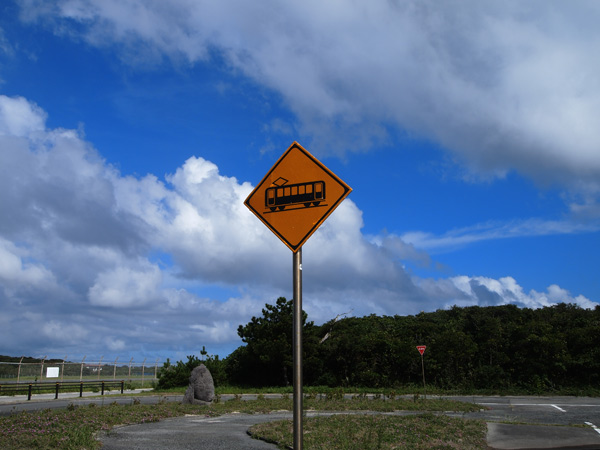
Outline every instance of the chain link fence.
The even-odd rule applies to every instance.
[[[159,358],[152,362],[145,359],[141,362],[131,359],[127,362],[119,361],[118,357],[113,361],[107,361],[102,358],[98,361],[89,361],[84,357],[80,362],[42,358],[36,361],[29,358],[22,358],[18,361],[8,362],[0,362],[0,384],[42,382],[52,381],[56,382],[71,381],[90,381],[94,380],[107,381],[123,380],[129,382],[141,383],[141,387],[150,387],[157,381]]]

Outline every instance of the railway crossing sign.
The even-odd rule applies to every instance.
[[[352,189],[299,144],[295,141],[278,160],[247,198],[244,203],[269,229],[283,241],[295,254],[308,239],[342,201],[348,196]]]
[[[426,349],[426,346],[424,345],[420,345],[416,347],[420,354],[423,355]]]

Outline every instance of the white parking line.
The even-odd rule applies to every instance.
[[[501,406],[499,407],[505,406],[516,407],[514,406],[525,407],[536,407],[543,406],[545,407],[550,406],[555,408],[562,412],[567,412],[567,411],[558,406],[553,404],[541,403],[507,403],[485,402],[478,402],[478,404],[482,405]],[[599,405],[575,405],[581,407],[596,407]]]
[[[600,434],[600,429],[590,422],[585,422],[585,424],[593,428],[596,432]]]

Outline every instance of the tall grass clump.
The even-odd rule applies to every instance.
[[[486,422],[478,420],[467,420],[439,415],[425,414],[406,416],[342,414],[325,417],[305,418],[303,439],[305,448],[313,450],[373,450],[402,449],[410,450],[452,448],[469,449],[486,449]],[[253,437],[277,444],[280,449],[292,448],[293,438],[293,424],[291,420],[284,420],[275,422],[259,424],[251,427],[250,432]]]

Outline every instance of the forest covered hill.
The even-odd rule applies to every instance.
[[[375,316],[341,318],[318,326],[303,317],[303,353],[304,385],[385,387],[403,386],[422,383],[421,357],[415,346],[427,345],[424,360],[427,383],[445,389],[539,392],[597,390],[600,385],[600,307],[585,309],[573,304],[560,304],[539,309],[520,308],[514,305],[483,307],[460,307],[408,316]],[[274,305],[266,304],[261,317],[253,317],[248,324],[239,326],[238,332],[244,344],[223,360],[209,355],[205,361],[217,382],[236,385],[273,386],[292,384],[292,302],[282,297]],[[177,369],[169,363],[161,370],[161,383],[165,385]],[[191,355],[187,363],[178,362],[180,369],[200,362]]]

